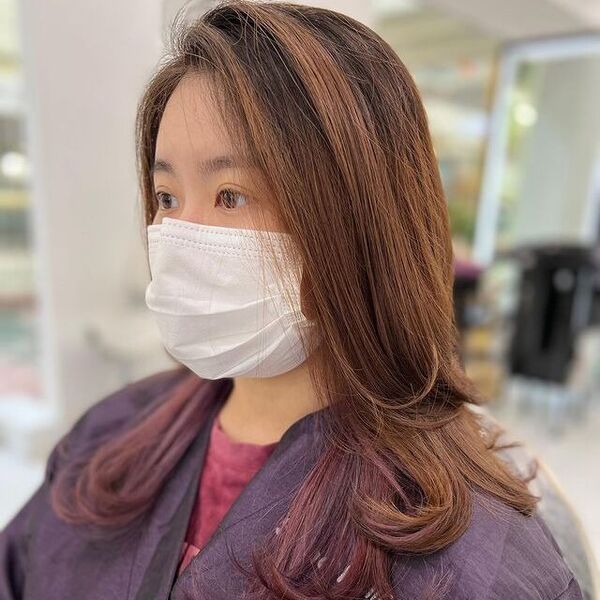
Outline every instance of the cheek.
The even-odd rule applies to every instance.
[[[267,209],[261,210],[264,229],[270,231],[287,233],[287,228],[275,214]]]
[[[243,210],[234,215],[233,213],[229,216],[230,220],[235,222],[234,226],[242,228],[253,229],[267,231],[287,233],[287,229],[275,213],[261,205],[255,204],[248,207],[248,210]]]
[[[281,218],[274,209],[272,203],[265,201],[261,203],[258,217],[260,220],[260,227],[256,227],[258,228],[270,231],[285,233],[289,233],[288,228]]]

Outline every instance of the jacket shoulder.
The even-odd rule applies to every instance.
[[[497,500],[486,495],[474,493],[472,514],[469,526],[459,539],[440,551],[424,556],[408,559],[399,558],[394,561],[393,572],[394,588],[399,591],[398,598],[423,598],[436,597],[457,600],[582,600],[581,591],[571,571],[565,562],[557,544],[539,515],[526,516]]]
[[[51,513],[49,502],[49,485],[57,467],[70,456],[76,456],[78,449],[97,444],[99,439],[111,435],[122,426],[129,423],[147,407],[152,408],[154,401],[160,401],[161,396],[179,381],[190,374],[190,370],[177,368],[156,373],[133,382],[104,397],[87,409],[55,445],[50,453],[46,462],[45,477],[37,489],[5,527],[0,532],[0,599],[5,600],[16,600],[23,597],[27,575],[31,568],[33,556],[30,548],[37,534],[37,528],[41,522],[45,522]]]
[[[189,369],[182,367],[176,367],[149,375],[129,383],[103,397],[85,410],[66,433],[56,443],[49,456],[46,466],[46,479],[51,480],[57,468],[67,460],[68,456],[92,447],[114,435],[153,406],[180,381],[190,375]]]

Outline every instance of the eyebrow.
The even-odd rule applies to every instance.
[[[197,169],[201,174],[206,176],[225,169],[244,168],[251,168],[257,165],[247,157],[241,157],[237,158],[231,155],[220,155],[198,162]],[[171,175],[175,176],[175,169],[172,164],[165,160],[161,159],[156,159],[151,170],[151,174],[158,172],[165,172]]]

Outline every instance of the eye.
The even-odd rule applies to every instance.
[[[177,201],[174,196],[163,192],[158,192],[156,196],[160,210],[169,210],[177,207]],[[172,203],[173,199],[176,202],[174,207]]]
[[[221,189],[217,194],[217,198],[215,204],[216,206],[220,206],[227,210],[231,210],[239,208],[247,204],[248,200],[246,195],[229,188]]]

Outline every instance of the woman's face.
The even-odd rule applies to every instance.
[[[247,157],[241,161],[232,155],[238,146],[235,139],[231,139],[222,123],[218,107],[214,103],[205,79],[199,76],[184,78],[175,89],[168,101],[160,123],[157,139],[153,177],[158,207],[153,223],[160,223],[165,216],[207,225],[240,228],[278,231],[282,229],[272,210],[273,205],[260,171],[252,162],[252,157]]]

